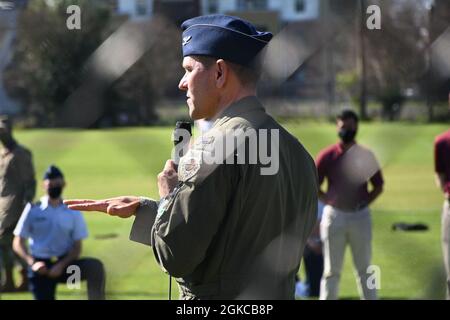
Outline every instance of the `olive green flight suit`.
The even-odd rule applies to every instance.
[[[306,241],[316,221],[318,195],[317,173],[313,159],[299,142],[266,113],[256,97],[246,97],[227,108],[215,122],[213,128],[197,140],[180,162],[178,170],[179,186],[167,197],[158,202],[149,200],[137,210],[130,236],[131,240],[152,246],[156,259],[163,269],[177,279],[181,299],[294,299],[295,280]],[[270,146],[270,151],[279,153],[278,168],[275,174],[263,175],[261,169],[269,165],[260,161],[254,165],[249,161],[238,163],[238,149],[225,151],[222,164],[212,164],[202,160],[207,156],[211,157],[219,149],[217,132],[226,136],[228,130],[247,130],[254,129],[260,133],[262,129],[279,131],[279,139],[276,146]],[[249,146],[243,149],[249,156]],[[266,138],[267,145],[273,140]],[[262,137],[256,139],[260,144]]]

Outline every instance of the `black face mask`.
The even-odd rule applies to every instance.
[[[345,144],[353,142],[357,132],[356,130],[342,129],[341,129],[338,134],[343,143],[345,143]]]
[[[48,193],[49,197],[53,199],[59,199],[62,193],[62,186],[54,186],[56,187],[51,187],[48,189]]]

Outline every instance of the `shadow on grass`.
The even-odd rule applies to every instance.
[[[404,300],[402,301],[411,300],[415,300],[413,299],[412,299],[404,297],[379,297],[379,299],[377,300],[384,301],[389,301],[394,300],[392,301]],[[333,300],[336,301],[363,301],[358,297],[354,296],[352,297],[348,296],[346,297],[342,297],[337,300]],[[303,298],[299,299],[295,299],[297,300],[302,301],[321,301],[317,298]]]
[[[116,291],[107,291],[106,294],[106,298],[109,299],[117,297],[141,297],[156,298],[160,298],[165,295],[163,294],[165,293],[154,293],[142,291],[128,291],[124,292]],[[75,293],[65,292],[57,293],[58,297],[86,297],[87,299],[87,293],[82,291]]]
[[[106,294],[106,300],[117,299],[121,299],[121,297],[129,297],[133,300],[133,297],[148,298],[147,300],[161,299],[164,295],[164,293],[154,293],[139,291],[117,292],[119,291],[107,291]],[[80,299],[87,299],[87,294],[85,291],[75,292],[65,292],[56,292],[57,300],[67,300],[71,298]],[[3,298],[7,298],[9,300],[32,300],[33,298],[31,292],[18,292],[16,293],[6,293],[0,294],[0,300],[2,300],[2,294]]]

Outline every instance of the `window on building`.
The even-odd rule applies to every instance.
[[[219,5],[218,0],[207,0],[207,12],[211,14],[212,13],[217,13],[219,8]]]
[[[268,8],[268,1],[266,0],[238,0],[237,5],[237,9],[242,11],[251,10],[267,10]]]
[[[135,4],[136,8],[136,15],[138,16],[142,16],[147,14],[147,0],[136,0]]]
[[[295,11],[298,13],[305,11],[306,5],[306,1],[304,0],[295,0]]]

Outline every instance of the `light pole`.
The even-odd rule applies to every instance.
[[[365,0],[360,0],[360,8],[361,12],[360,15],[360,58],[361,67],[360,82],[360,116],[363,120],[367,119],[367,82],[366,84],[367,76],[366,64],[365,31],[365,20],[364,18],[366,14],[365,5]]]
[[[428,118],[429,122],[433,121],[434,117],[434,109],[432,95],[433,78],[432,43],[432,21],[434,10],[434,4],[435,6],[434,0],[429,0],[425,3],[425,7],[427,11],[427,41],[426,48],[427,70],[427,83],[426,102],[428,113]]]

